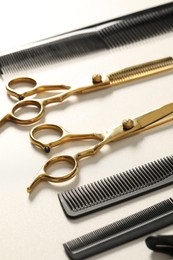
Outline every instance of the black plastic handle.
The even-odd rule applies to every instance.
[[[146,240],[146,244],[148,248],[154,251],[163,253],[173,256],[173,235],[163,235],[161,236],[149,236]]]

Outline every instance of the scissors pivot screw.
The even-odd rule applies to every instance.
[[[95,84],[103,82],[102,81],[102,76],[99,74],[94,74],[92,77],[92,82]]]
[[[124,130],[128,130],[133,128],[134,126],[134,121],[131,119],[125,119],[127,120],[123,120],[122,125]]]

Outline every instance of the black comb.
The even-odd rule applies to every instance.
[[[169,3],[121,17],[93,25],[60,35],[31,44],[20,49],[0,56],[0,73],[3,74],[14,73],[23,70],[33,69],[37,67],[41,67],[68,59],[77,57],[98,51],[105,50],[109,50],[113,48],[139,41],[169,32],[173,30],[173,2]]]
[[[68,242],[63,244],[67,254],[70,259],[84,259],[88,257],[112,248],[123,244],[155,231],[165,227],[169,225],[173,224],[173,198],[168,199],[163,201],[141,211],[108,225],[89,233]]]
[[[173,156],[168,156],[153,162],[137,167],[125,172],[111,176],[83,186],[77,187],[73,189],[59,193],[58,196],[64,211],[68,217],[76,218],[105,208],[147,193],[158,189],[164,187],[173,183]]]

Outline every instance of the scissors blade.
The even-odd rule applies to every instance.
[[[149,128],[156,127],[154,126],[160,125],[169,121],[173,119],[173,116],[168,118],[169,115],[173,114],[173,103],[170,103],[160,108],[143,115],[137,118],[136,119],[139,125],[140,125],[140,129],[139,131],[145,130]]]

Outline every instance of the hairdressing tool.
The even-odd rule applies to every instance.
[[[41,67],[68,59],[77,57],[98,51],[105,50],[109,50],[113,48],[139,41],[172,31],[173,29],[173,2],[152,8],[121,17],[83,28],[67,33],[37,42],[33,43],[10,52],[2,53],[0,59],[0,66],[1,74],[10,74],[39,67]]]
[[[44,108],[48,105],[52,103],[60,103],[72,95],[79,94],[83,94],[94,91],[110,87],[119,85],[125,83],[130,82],[153,75],[158,74],[169,71],[173,69],[173,61],[172,57],[168,57],[163,59],[157,60],[134,66],[126,68],[111,74],[107,75],[106,79],[102,81],[102,76],[97,74],[93,76],[93,84],[88,86],[76,87],[71,87],[63,85],[46,85],[38,84],[34,79],[30,78],[16,78],[10,81],[6,87],[8,95],[13,96],[19,99],[20,101],[17,102],[12,109],[11,113],[4,116],[0,121],[0,127],[4,124],[9,121],[16,123],[16,124],[27,125],[34,123],[40,120],[44,114]],[[20,109],[20,115],[27,106],[32,106],[37,108],[38,112],[36,116],[28,119],[24,119],[16,115],[16,111]],[[58,94],[51,97],[40,99],[30,99],[22,100],[26,97],[42,92],[53,91],[57,90]],[[17,84],[21,83],[25,86],[26,83],[30,83],[33,87],[32,89],[23,93],[19,93],[15,91]]]
[[[124,120],[120,126],[112,128],[104,133],[92,133],[82,135],[80,134],[73,134],[65,130],[61,127],[56,125],[43,124],[36,127],[34,129],[31,133],[31,139],[32,143],[46,151],[47,147],[50,148],[64,143],[72,140],[85,139],[98,139],[99,141],[97,144],[72,156],[73,155],[63,155],[54,157],[48,160],[46,164],[42,167],[38,174],[32,183],[27,189],[29,193],[33,190],[34,186],[41,181],[57,182],[63,182],[68,180],[72,178],[77,174],[78,168],[78,164],[81,159],[87,157],[94,155],[105,145],[111,142],[120,140],[157,126],[173,120],[173,102],[160,108],[148,113],[133,119]],[[56,141],[52,142],[48,144],[44,144],[32,137],[32,132],[36,133],[44,129],[54,129],[60,133],[61,137]],[[47,171],[50,166],[60,161],[64,161],[71,165],[73,168],[70,172],[65,175],[57,177],[51,177]]]
[[[119,174],[114,175],[86,185],[74,188],[70,190],[59,193],[58,196],[64,211],[68,217],[76,218],[105,208],[122,202],[158,189],[164,187],[173,183],[173,156],[168,156],[162,159],[137,167],[129,170]]]
[[[173,223],[173,202],[172,198],[170,198],[143,210],[136,213],[111,224],[96,230],[63,244],[67,254],[70,259],[83,259],[93,255],[104,251],[123,244],[155,231],[165,227]]]
[[[151,236],[146,239],[146,244],[148,248],[154,251],[167,254],[173,256],[173,235],[160,235],[158,236]]]

